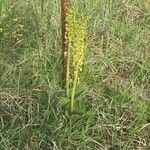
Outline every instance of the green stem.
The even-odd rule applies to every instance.
[[[76,67],[74,78],[73,85],[71,98],[71,102],[69,103],[71,103],[70,107],[70,111],[73,112],[74,108],[74,100],[76,87],[78,75],[78,72],[79,68],[78,70],[79,66],[78,64]]]
[[[70,50],[68,48],[67,59],[67,63],[66,76],[66,91],[67,97],[69,100],[69,87],[70,73]]]

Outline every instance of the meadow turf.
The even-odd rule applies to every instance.
[[[60,2],[60,0],[0,0],[0,150],[150,150],[150,1],[142,0],[71,0],[77,11],[79,16],[85,16],[87,20],[85,43],[84,67],[81,77],[81,83],[86,89],[78,99],[85,104],[85,112],[75,116],[71,124],[69,118],[65,110],[60,106],[60,100],[65,92],[65,88],[62,81],[62,65],[61,42]]]

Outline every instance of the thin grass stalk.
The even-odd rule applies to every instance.
[[[46,27],[47,27],[46,15],[45,12],[47,11],[45,5],[46,7],[45,2],[45,0],[41,0],[41,34],[42,40],[41,38],[42,42],[43,48],[46,49],[48,44],[48,39],[47,34],[45,28]]]
[[[44,49],[43,38],[45,33],[44,30],[44,22],[45,24],[44,19],[44,0],[41,0],[40,7],[41,7],[40,18],[41,16],[40,23],[40,30],[39,45],[39,53],[40,61],[42,62],[41,65],[44,65],[42,64],[44,61],[44,55],[43,57],[44,53]]]

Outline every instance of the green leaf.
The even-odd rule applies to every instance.
[[[75,98],[79,97],[80,96],[86,91],[86,87],[84,86],[77,86],[76,89],[75,94]],[[70,89],[70,96],[72,93],[72,89]]]
[[[59,102],[62,107],[68,104],[70,101],[69,99],[65,97],[61,97],[59,100]]]
[[[81,101],[79,100],[75,100],[74,109],[74,113],[77,114],[81,114],[85,113],[86,109],[85,104]]]

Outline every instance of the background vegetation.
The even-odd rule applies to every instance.
[[[45,150],[124,150],[149,150],[150,148],[150,89],[150,2],[146,0],[74,0],[73,2],[79,14],[87,17],[87,21],[85,45],[86,45],[84,67],[81,79],[82,84],[86,87],[86,91],[78,98],[86,105],[86,110],[70,125],[65,113],[59,102],[65,90],[62,84],[61,45],[60,0],[1,0],[0,3],[0,150],[36,150],[40,149]]]

